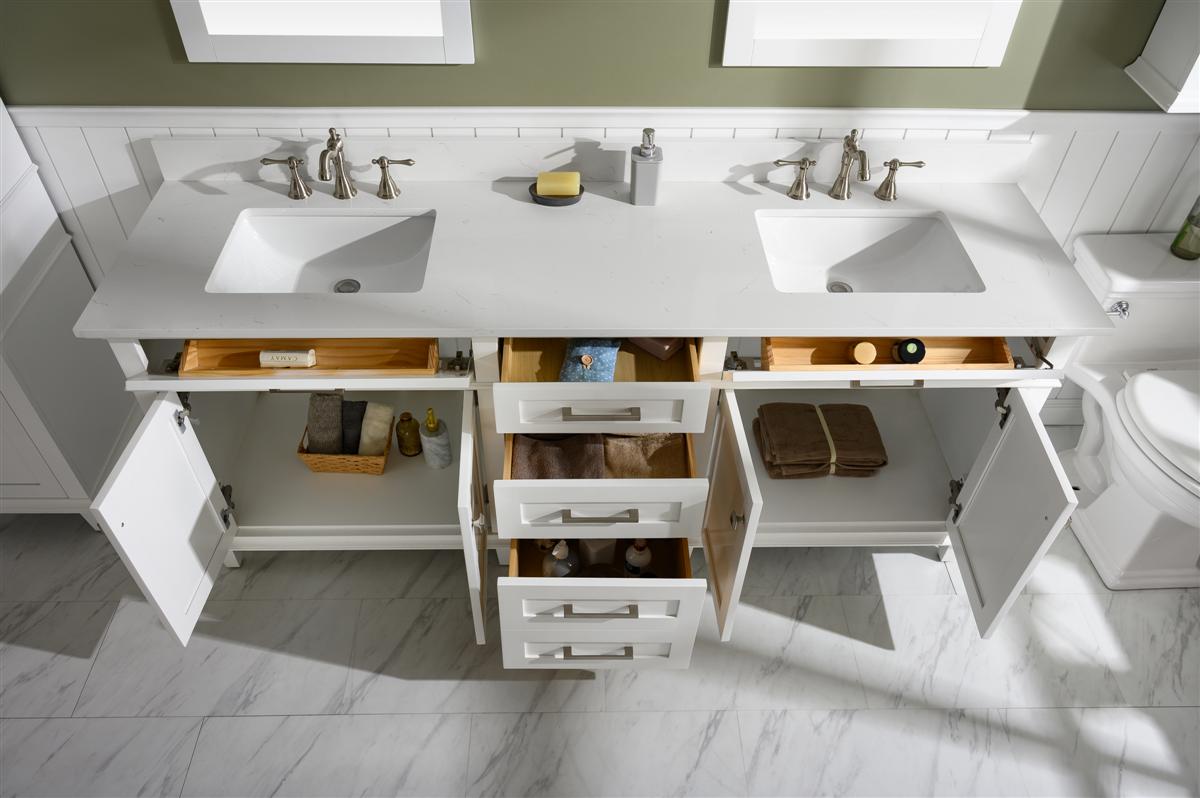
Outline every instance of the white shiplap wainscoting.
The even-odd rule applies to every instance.
[[[653,126],[666,149],[666,179],[786,182],[790,177],[769,167],[772,159],[821,152],[818,183],[835,167],[837,142],[852,126],[864,130],[864,144],[876,166],[890,156],[926,159],[929,168],[905,174],[904,180],[928,182],[1017,182],[1052,233],[1070,255],[1074,238],[1083,233],[1169,231],[1177,227],[1200,190],[1200,116],[1184,114],[911,109],[633,108],[285,108],[25,107],[11,109],[12,116],[92,279],[97,282],[109,268],[164,178],[202,175],[206,179],[257,179],[257,165],[245,174],[244,164],[267,150],[304,152],[324,141],[329,125],[346,129],[352,164],[362,160],[354,145],[389,147],[391,157],[416,157],[426,167],[405,177],[424,180],[486,180],[531,176],[535,171],[572,165],[597,179],[628,179],[628,148],[639,140],[642,127]],[[242,139],[203,148],[214,156],[210,169],[191,169],[186,159],[160,165],[149,143],[154,138],[193,139]],[[757,341],[730,341],[744,355],[757,354]],[[1057,398],[1067,401],[1078,394],[1065,388]],[[375,177],[363,169],[356,177],[366,183]]]

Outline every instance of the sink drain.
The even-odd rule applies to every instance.
[[[357,279],[347,278],[338,281],[334,286],[334,292],[344,294],[357,293],[361,288],[361,284]]]
[[[831,293],[852,293],[853,289],[851,285],[843,281],[832,281],[827,284],[827,291]]]

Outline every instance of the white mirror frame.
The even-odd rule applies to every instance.
[[[883,67],[995,67],[1001,64],[1023,0],[729,0],[722,64],[728,66]]]
[[[284,35],[214,35],[209,32],[198,0],[170,0],[189,62],[260,63],[374,63],[405,64],[471,64],[475,62],[470,0],[440,0],[443,36],[343,36],[331,37]]]

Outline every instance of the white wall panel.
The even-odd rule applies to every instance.
[[[1200,194],[1200,147],[1194,146],[1183,168],[1178,175],[1163,204],[1151,225],[1152,230],[1176,230],[1181,226],[1188,212]]]
[[[1128,232],[1146,232],[1150,230],[1159,211],[1163,207],[1169,187],[1182,172],[1189,155],[1197,145],[1197,135],[1188,133],[1162,132],[1158,137],[1114,221],[1108,230],[1115,233]]]
[[[1119,131],[1101,165],[1064,242],[1064,247],[1070,252],[1075,238],[1080,234],[1108,232],[1144,165],[1159,135],[1156,131]]]
[[[128,132],[123,128],[83,128],[83,134],[118,217],[126,237],[131,233],[148,205],[151,196],[136,160]]]
[[[1040,212],[1045,224],[1060,244],[1064,244],[1077,217],[1100,173],[1100,169],[1116,138],[1116,131],[1080,131],[1075,134],[1048,193]]]

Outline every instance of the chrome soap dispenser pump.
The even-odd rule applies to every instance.
[[[635,205],[656,205],[663,158],[662,148],[654,144],[655,129],[651,128],[644,128],[641,144],[632,148],[631,161],[631,189],[630,193],[631,203]]]

